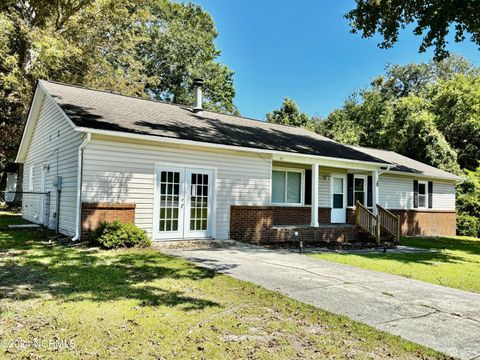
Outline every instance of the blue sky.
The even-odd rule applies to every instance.
[[[410,30],[403,31],[395,47],[388,50],[379,49],[377,45],[379,38],[363,39],[357,34],[351,34],[347,20],[342,16],[355,5],[353,0],[340,0],[336,1],[316,0],[289,1],[283,0],[193,0],[212,15],[218,29],[217,48],[223,52],[219,60],[235,71],[236,104],[243,116],[264,119],[266,113],[280,106],[283,98],[287,96],[296,100],[302,110],[310,115],[326,116],[330,111],[341,106],[348,95],[362,87],[367,86],[372,78],[383,73],[387,63],[401,64],[426,61],[432,59],[432,51],[422,54],[417,53],[422,38],[413,35]],[[450,49],[479,65],[480,53],[475,45],[468,40],[458,44],[450,42]]]

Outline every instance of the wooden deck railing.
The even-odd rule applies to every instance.
[[[357,200],[356,207],[356,225],[368,233],[376,239],[377,243],[381,243],[381,229],[383,229],[393,236],[397,242],[400,240],[400,217],[394,214],[377,204],[378,215],[376,215],[369,210]]]
[[[357,200],[355,213],[356,219],[356,225],[376,238],[376,217],[374,214],[358,201]]]
[[[379,227],[385,229],[389,233],[396,238],[396,242],[400,240],[400,217],[392,213],[386,209],[377,204],[378,214],[377,218]]]

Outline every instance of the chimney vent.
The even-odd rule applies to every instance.
[[[202,103],[202,87],[204,83],[204,80],[200,78],[194,78],[193,82],[195,89],[195,103],[194,112],[197,113],[203,110]]]

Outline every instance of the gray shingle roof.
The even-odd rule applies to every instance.
[[[302,128],[280,125],[207,111],[194,113],[190,107],[159,102],[124,96],[107,92],[92,90],[76,86],[66,85],[42,80],[43,85],[76,126],[95,129],[109,130],[219,144],[280,151],[300,154],[304,154],[379,163],[383,161],[364,153]]]
[[[419,175],[456,180],[462,180],[457,176],[390,151],[344,145],[302,128],[273,124],[258,120],[206,111],[194,113],[191,107],[125,96],[117,94],[47,81],[41,81],[42,84],[76,126],[87,128],[116,131],[218,144],[288,152],[296,154],[303,154],[395,165],[392,170]]]
[[[407,157],[392,151],[383,150],[356,146],[351,146],[351,148],[355,149],[371,156],[373,156],[393,165],[389,170],[425,176],[435,178],[441,178],[458,181],[462,180],[462,178],[450,173]]]

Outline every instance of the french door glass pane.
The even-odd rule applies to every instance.
[[[287,203],[300,203],[301,201],[301,173],[297,172],[288,172],[287,175]]]
[[[208,226],[208,201],[209,203],[208,194],[209,191],[208,186],[208,174],[200,174],[192,173],[191,176],[190,203],[190,231],[203,231],[207,230]]]
[[[279,171],[273,170],[272,175],[272,202],[277,203],[284,203],[285,201],[285,172],[283,171]]]
[[[160,199],[159,222],[159,232],[170,231],[177,231],[178,227],[180,199],[180,173],[175,171],[168,171],[161,171],[160,178]]]

